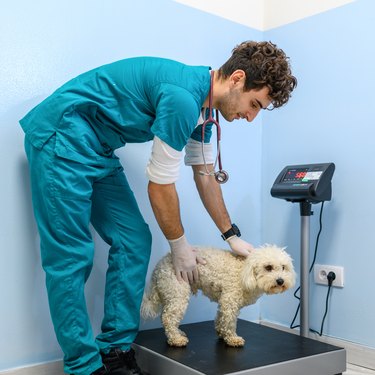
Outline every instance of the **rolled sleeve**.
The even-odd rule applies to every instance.
[[[205,143],[199,142],[191,138],[190,138],[185,148],[185,155],[184,162],[187,166],[207,164],[213,164],[214,162],[213,152],[213,148],[211,143]]]
[[[155,183],[162,184],[170,184],[175,182],[178,180],[180,167],[183,154],[182,151],[178,151],[173,148],[156,136],[155,135],[153,143],[151,156],[149,160],[146,170],[146,174],[149,180]]]

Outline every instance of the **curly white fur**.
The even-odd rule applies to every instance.
[[[179,329],[179,325],[185,314],[191,294],[196,294],[199,289],[211,300],[218,303],[218,309],[215,321],[215,327],[218,335],[230,346],[240,347],[244,345],[244,339],[236,334],[237,318],[242,307],[255,303],[262,294],[270,294],[281,293],[295,285],[295,274],[291,257],[281,248],[271,245],[265,245],[253,252],[246,258],[234,255],[231,251],[197,246],[198,254],[208,262],[204,265],[198,265],[199,275],[199,281],[190,285],[185,282],[179,282],[175,275],[170,254],[162,258],[156,266],[153,272],[151,282],[143,298],[141,314],[144,319],[154,318],[161,314],[162,323],[167,337],[168,344],[172,346],[186,346],[188,342],[186,334]]]

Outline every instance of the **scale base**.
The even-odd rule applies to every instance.
[[[139,332],[134,347],[140,367],[151,375],[190,375],[195,374],[218,375],[232,374],[245,375],[333,375],[340,374],[346,371],[346,353],[345,349],[300,336],[239,319],[236,332],[246,340],[244,348],[234,348],[226,346],[216,335],[213,321],[182,325],[181,329],[189,336],[189,345],[184,348],[175,348],[168,346],[164,332],[162,328],[143,331]]]

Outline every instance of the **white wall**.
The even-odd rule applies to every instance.
[[[0,370],[61,358],[61,353],[56,341],[50,321],[44,284],[44,275],[41,269],[36,226],[33,218],[26,160],[23,149],[23,133],[17,122],[25,113],[67,80],[80,73],[105,63],[136,55],[153,55],[173,58],[187,63],[219,67],[229,55],[235,44],[247,39],[261,39],[260,32],[188,8],[168,0],[151,1],[109,0],[54,1],[44,0],[13,0],[3,2],[0,14],[0,167],[2,172],[0,226],[1,259],[0,266],[1,331],[0,352]],[[260,244],[260,203],[261,119],[250,126],[243,123],[223,126],[224,143],[222,148],[224,168],[231,172],[230,182],[223,189],[233,219],[241,228],[245,238],[257,245]],[[194,188],[189,168],[184,168],[178,185],[185,228],[191,243],[224,246],[218,232],[204,211]],[[168,248],[154,220],[147,198],[144,170],[150,145],[126,145],[119,154],[145,217],[149,223],[154,236],[153,250],[150,268]],[[87,287],[87,300],[95,332],[99,329],[103,306],[103,293],[107,246],[94,234],[97,245],[95,265]],[[209,320],[214,317],[216,307],[205,299],[195,298],[185,321]],[[259,305],[244,310],[243,317],[255,320],[259,315]],[[144,327],[160,324],[155,322]]]
[[[264,31],[268,30],[335,8],[357,0],[282,0],[246,0],[248,1],[239,0],[172,0],[186,5],[235,22],[257,30]]]

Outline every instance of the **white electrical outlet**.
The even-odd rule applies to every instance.
[[[332,284],[332,286],[337,287],[344,287],[344,268],[340,266],[322,265],[316,264],[314,267],[314,279],[315,283],[324,285],[328,286],[328,281],[327,276],[330,272],[334,272],[336,277]]]

